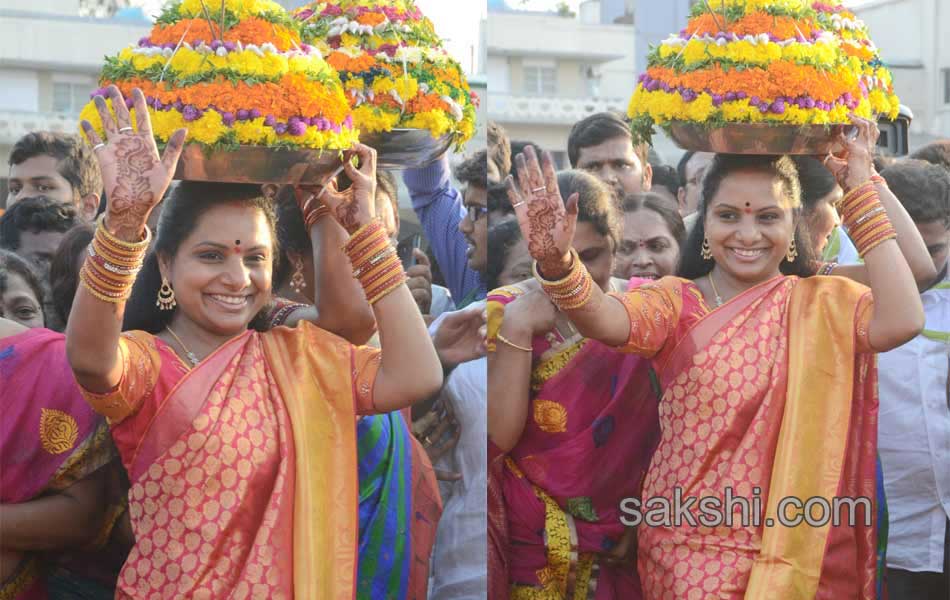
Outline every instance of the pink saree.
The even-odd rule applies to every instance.
[[[645,598],[874,598],[876,528],[865,526],[863,509],[857,508],[858,526],[782,526],[777,519],[779,501],[786,497],[810,498],[875,497],[876,402],[874,362],[866,335],[872,306],[868,289],[837,277],[804,278],[778,277],[749,290],[710,313],[693,283],[669,277],[622,298],[631,316],[631,338],[625,349],[652,356],[665,393],[660,404],[661,439],[644,484],[643,498],[697,498],[690,511],[698,520],[639,527],[639,566]],[[757,520],[744,519],[742,506],[733,504],[733,525],[699,521],[698,499],[712,497],[724,505],[727,487],[735,496],[759,501],[745,511]],[[794,510],[786,508],[784,516],[795,517]]]
[[[84,401],[67,361],[64,335],[40,327],[0,340],[0,477],[0,503],[22,503],[49,492],[60,491],[109,464],[115,457],[115,450],[109,439],[107,425]],[[46,597],[45,588],[39,579],[40,563],[36,556],[28,556],[9,580],[0,583],[0,597],[27,600]]]
[[[357,524],[355,417],[357,409],[370,413],[372,385],[378,363],[378,351],[354,346],[307,323],[295,329],[279,328],[263,334],[248,332],[230,340],[190,371],[162,341],[140,331],[123,334],[121,347],[126,369],[117,390],[106,395],[85,394],[94,407],[111,420],[113,435],[131,480],[130,511],[136,543],[120,575],[116,598],[353,598],[355,587]]]
[[[493,578],[507,576],[511,598],[560,598],[635,599],[641,597],[640,585],[633,563],[612,567],[601,559],[620,542],[627,529],[620,521],[620,505],[622,498],[639,496],[641,481],[658,438],[657,399],[650,382],[649,362],[636,356],[623,355],[595,341],[583,339],[562,320],[558,328],[533,340],[534,364],[532,374],[531,407],[522,437],[507,456],[493,452],[490,466],[489,515],[493,552],[504,552],[504,558],[495,558],[494,565],[504,561],[506,574],[492,573]],[[503,307],[524,290],[512,287],[494,291],[489,296],[489,335],[499,330]]]

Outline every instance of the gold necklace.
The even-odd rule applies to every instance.
[[[191,362],[193,366],[198,366],[199,360],[195,354],[188,349],[176,333],[171,329],[169,325],[166,325],[166,328],[173,337],[181,347],[184,352],[185,352],[187,359]]]
[[[717,289],[712,276],[711,272],[706,276],[712,288],[715,298],[717,308],[723,305],[723,301]]]

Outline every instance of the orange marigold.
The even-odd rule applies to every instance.
[[[378,12],[367,12],[360,15],[356,18],[357,22],[363,25],[370,25],[375,26],[385,21],[387,17],[383,14]]]
[[[326,59],[328,64],[338,71],[361,72],[369,70],[376,65],[376,59],[372,56],[365,53],[356,58],[352,58],[341,52],[332,52]]]
[[[252,44],[259,46],[267,42],[271,43],[281,51],[288,51],[301,41],[295,32],[286,28],[255,17],[249,17],[224,32],[224,41],[239,42],[245,45]],[[177,45],[182,40],[192,44],[202,41],[209,42],[220,37],[219,25],[215,24],[213,30],[206,19],[183,19],[171,25],[155,25],[149,38],[152,43],[158,45],[170,43]]]
[[[408,113],[419,113],[434,110],[450,111],[450,107],[439,96],[432,94],[420,94],[408,102],[406,107]]]
[[[810,37],[820,30],[812,19],[798,19],[786,16],[773,16],[761,11],[755,11],[725,25],[727,30],[738,35],[757,35],[763,33],[769,33],[783,39],[796,38],[800,31],[803,36]],[[690,20],[686,29],[688,35],[702,35],[707,34],[714,35],[720,32],[721,17],[706,13]]]

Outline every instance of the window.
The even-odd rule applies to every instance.
[[[53,97],[52,108],[53,112],[70,113],[74,113],[78,114],[89,100],[89,95],[93,89],[90,84],[71,83],[69,82],[53,81]]]
[[[556,66],[525,65],[524,70],[524,90],[526,95],[535,95],[552,96],[556,94],[557,85]]]

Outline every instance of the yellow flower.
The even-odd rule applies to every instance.
[[[248,145],[258,145],[266,143],[268,136],[268,132],[273,133],[272,129],[264,125],[264,118],[260,117],[256,119],[236,122],[232,127],[235,132],[240,143]]]
[[[271,74],[286,73],[289,68],[288,62],[286,56],[272,53],[265,53],[263,60],[264,72]]]
[[[167,141],[173,133],[177,130],[188,126],[180,112],[174,110],[162,111],[156,111],[150,108],[149,112],[154,136],[161,141]]]
[[[372,133],[389,131],[396,127],[400,119],[400,114],[395,111],[384,111],[376,107],[364,104],[357,107],[353,110],[353,118],[355,127],[359,128],[363,133]]]
[[[218,112],[213,110],[208,110],[197,120],[187,124],[188,128],[188,139],[206,144],[212,144],[218,141],[225,133],[225,127]]]
[[[415,78],[402,76],[397,78],[395,82],[395,88],[400,97],[405,101],[407,101],[413,98],[417,95],[419,90],[418,83]]]
[[[169,69],[183,76],[190,76],[198,73],[210,67],[210,63],[206,64],[204,56],[197,52],[184,48],[180,48],[178,52],[172,57]]]
[[[453,121],[442,111],[437,111],[434,110],[417,113],[404,122],[406,127],[413,128],[428,129],[434,137],[439,137],[451,131],[453,127]]]

